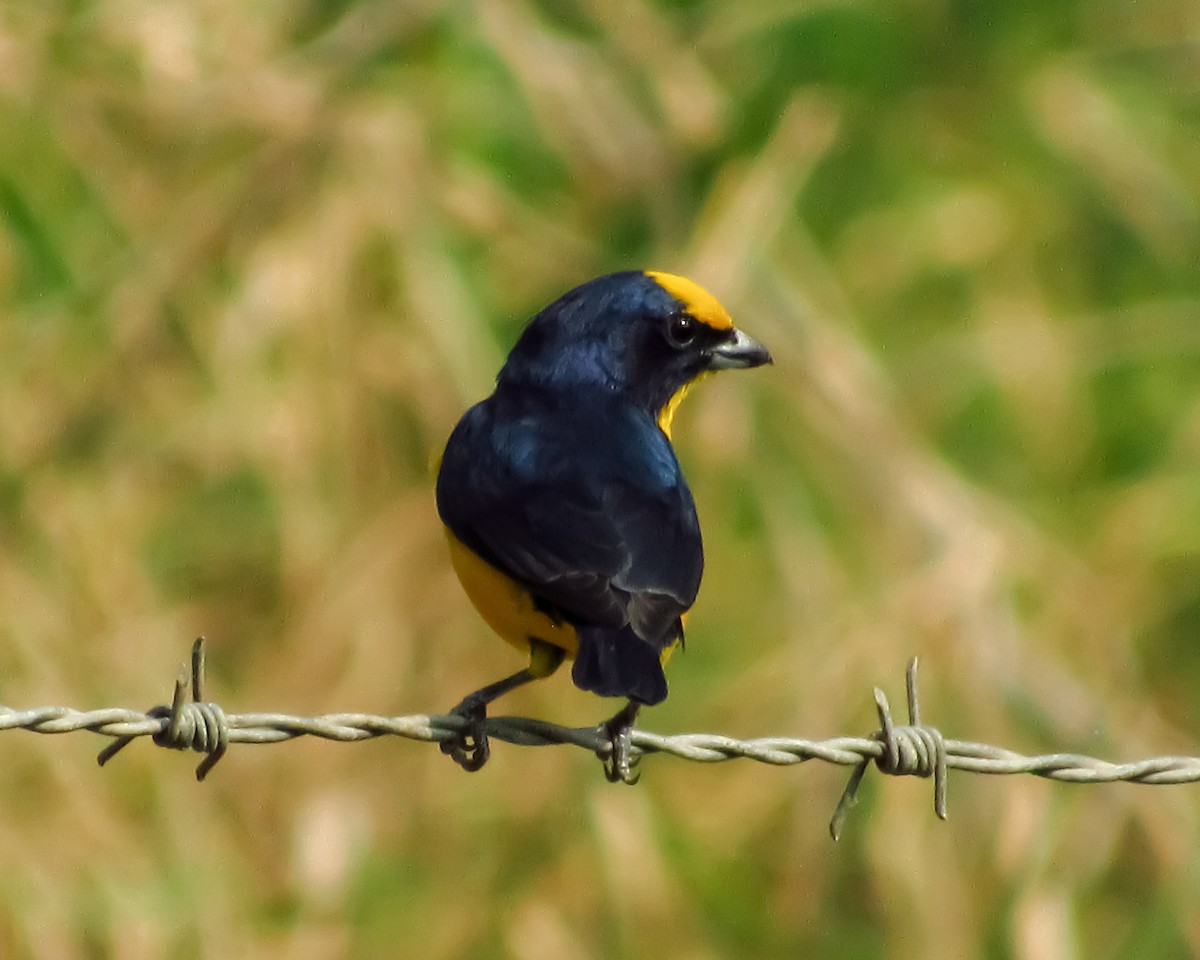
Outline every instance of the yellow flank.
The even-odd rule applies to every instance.
[[[645,271],[646,275],[653,279],[672,296],[683,305],[688,314],[698,321],[718,330],[730,330],[733,326],[732,319],[726,310],[711,293],[689,279],[676,275],[658,271]]]
[[[575,628],[567,623],[556,623],[535,605],[533,597],[523,586],[490,565],[461,542],[449,529],[445,528],[452,565],[467,594],[480,615],[497,634],[519,650],[531,654],[531,670],[551,673],[562,659],[547,658],[534,640],[565,651],[567,657],[574,657],[578,642]]]

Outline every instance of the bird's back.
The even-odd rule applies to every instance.
[[[703,552],[694,503],[669,442],[650,415],[604,391],[509,390],[503,386],[467,413],[449,439],[438,480],[438,510],[451,533],[484,561],[527,591],[536,609],[552,622],[565,621],[575,628],[579,649],[573,677],[578,685],[605,695],[633,697],[652,704],[667,695],[660,655],[682,636],[681,616],[694,602],[703,566]],[[497,619],[493,598],[471,597],[489,622]]]

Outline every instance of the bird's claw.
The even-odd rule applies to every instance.
[[[451,714],[462,717],[467,722],[461,731],[442,741],[439,745],[441,752],[449,757],[467,772],[476,772],[485,765],[490,755],[490,747],[488,738],[484,730],[484,722],[486,718],[486,705],[469,696],[451,710]]]
[[[610,783],[636,784],[640,778],[640,773],[636,770],[641,758],[640,753],[634,753],[632,747],[633,722],[619,715],[601,726],[601,730],[608,737],[609,749],[607,754],[601,754],[606,778]]]

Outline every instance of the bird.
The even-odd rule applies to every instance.
[[[592,279],[564,294],[529,320],[503,365],[490,396],[471,407],[452,430],[438,466],[435,500],[448,544],[451,565],[474,607],[494,632],[528,657],[528,666],[466,696],[451,712],[467,722],[440,745],[466,771],[480,770],[491,753],[484,727],[488,705],[514,688],[551,675],[569,659],[574,685],[603,697],[625,698],[627,704],[600,727],[611,747],[603,756],[608,780],[636,782],[630,737],[641,708],[667,698],[666,661],[684,643],[684,619],[699,590],[705,558],[696,507],[672,444],[672,422],[681,399],[696,382],[717,371],[758,367],[773,361],[765,345],[735,327],[728,312],[709,291],[683,276],[652,270],[627,270]]]

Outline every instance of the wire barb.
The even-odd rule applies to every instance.
[[[171,706],[157,705],[145,713],[146,718],[161,721],[159,728],[151,733],[153,743],[163,747],[179,750],[190,750],[207,754],[196,768],[196,779],[201,782],[226,752],[230,741],[229,724],[224,712],[218,704],[203,701],[203,691],[205,680],[205,639],[199,636],[193,643],[190,671],[185,667],[177,677]],[[131,734],[119,737],[96,756],[98,764],[103,766],[140,734]]]
[[[856,804],[858,791],[868,766],[873,761],[881,772],[894,776],[934,777],[934,811],[942,821],[947,820],[947,750],[945,741],[939,730],[921,723],[918,687],[918,657],[910,659],[906,673],[906,688],[909,725],[897,726],[892,719],[888,699],[881,689],[875,687],[874,694],[880,726],[869,738],[881,744],[881,751],[873,757],[864,756],[855,766],[839,801],[829,825],[830,834],[835,841],[839,839],[850,809]]]

